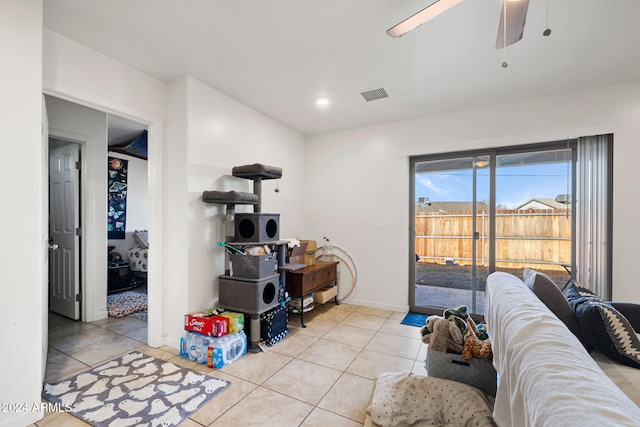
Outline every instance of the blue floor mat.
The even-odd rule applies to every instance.
[[[429,315],[412,312],[409,312],[404,318],[401,322],[401,324],[409,325],[412,326],[421,327],[425,325],[426,319]]]

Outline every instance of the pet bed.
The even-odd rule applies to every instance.
[[[107,308],[108,316],[118,318],[123,317],[135,312],[146,310],[148,306],[147,294],[130,291],[107,296]]]
[[[270,179],[278,179],[282,177],[282,168],[274,166],[271,166],[258,163],[255,164],[232,167],[232,176],[250,179],[261,179],[265,180]]]
[[[404,373],[383,373],[377,378],[371,402],[366,411],[365,427],[382,426],[451,426],[455,425],[466,426],[496,426],[492,417],[493,399],[484,395],[481,391],[470,386],[449,380]]]
[[[203,202],[207,203],[226,204],[258,204],[258,196],[252,193],[233,191],[203,191],[202,198]]]

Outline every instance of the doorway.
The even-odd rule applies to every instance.
[[[471,314],[481,315],[485,312],[484,295],[487,275],[496,270],[507,271],[521,277],[524,268],[536,269],[548,274],[560,288],[570,279],[573,271],[575,225],[572,213],[574,198],[575,141],[561,142],[469,152],[417,157],[411,159],[411,222],[415,225],[410,244],[410,310],[427,314],[442,313],[443,309],[465,305]]]
[[[149,189],[149,231],[155,238],[149,249],[149,257],[155,261],[149,265],[147,286],[149,294],[154,297],[149,300],[148,323],[148,344],[153,347],[158,347],[164,344],[164,330],[162,313],[160,309],[163,305],[163,222],[163,194],[164,189],[163,168],[164,125],[162,117],[116,102],[110,102],[91,93],[74,90],[44,81],[44,89],[47,109],[52,109],[51,101],[70,100],[73,105],[85,107],[90,110],[106,112],[134,120],[147,126],[149,146],[148,161]],[[77,135],[83,132],[75,132],[64,125],[49,120],[50,135],[82,142],[85,149],[83,153],[83,164],[87,166],[83,174],[84,190],[84,204],[88,203],[87,195],[92,196],[99,191],[100,200],[92,200],[93,205],[106,205],[104,190],[106,186],[106,172],[99,175],[91,175],[87,171],[106,165],[106,143],[100,147],[96,147]],[[86,209],[83,214],[83,228],[95,229],[99,241],[91,240],[85,235],[82,250],[84,255],[82,272],[84,282],[100,283],[106,293],[106,272],[104,266],[107,255],[106,234],[100,235],[104,230],[104,216],[100,217],[102,225],[93,225],[97,218],[87,217]],[[83,304],[81,314],[83,321],[91,321],[96,318],[89,317],[99,315],[99,308],[105,301],[104,294],[96,295],[89,289],[85,288],[82,296]],[[106,130],[106,124],[101,127]]]
[[[129,125],[135,122],[136,134],[150,126],[126,119],[120,119],[114,115],[51,96],[45,96],[49,121],[49,132],[51,137],[59,140],[75,142],[82,147],[82,153],[80,175],[84,184],[81,189],[81,203],[78,218],[83,227],[75,227],[81,235],[82,243],[74,266],[79,279],[76,284],[91,284],[75,292],[73,296],[79,300],[79,314],[68,316],[87,322],[103,319],[107,316],[108,255],[107,228],[107,185],[108,133],[117,138],[121,138],[133,130],[124,125],[122,120],[126,120]],[[158,190],[155,182],[146,176],[152,173],[153,168],[147,168],[145,159],[145,167],[141,174],[145,180],[137,185],[144,187],[145,197],[137,198],[145,210],[145,227],[134,224],[137,228],[153,229],[152,221],[157,220],[157,210],[149,208],[152,204],[156,206]],[[151,278],[147,287],[152,293],[154,288]]]
[[[80,320],[81,286],[81,226],[80,222],[81,192],[80,169],[80,145],[72,142],[49,137],[49,294],[49,310],[74,320]]]
[[[114,307],[126,307],[125,312],[140,319],[147,320],[147,275],[149,267],[149,195],[147,129],[146,125],[108,113],[107,117],[108,127],[108,182],[107,187],[108,209],[106,213],[107,219],[108,254],[107,277],[108,282],[107,293],[107,310],[109,315],[115,315]]]

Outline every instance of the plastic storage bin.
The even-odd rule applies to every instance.
[[[451,380],[463,383],[477,388],[486,394],[495,397],[497,388],[497,373],[490,359],[485,359],[473,358],[468,361],[464,361],[461,355],[436,351],[431,351],[427,348],[427,356],[425,365],[428,376]]]
[[[230,254],[231,265],[230,276],[235,278],[258,279],[269,277],[277,273],[277,261],[275,252],[270,254],[254,256],[250,255]]]

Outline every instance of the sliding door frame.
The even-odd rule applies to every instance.
[[[416,258],[415,246],[417,237],[415,226],[416,202],[415,186],[416,182],[416,164],[421,162],[469,157],[489,157],[489,177],[489,257],[488,261],[490,274],[496,270],[496,160],[499,155],[571,149],[571,160],[572,164],[571,179],[571,205],[576,207],[576,181],[577,139],[569,139],[562,141],[557,141],[493,148],[413,156],[409,157],[409,187],[409,264],[409,306],[411,311],[427,314],[441,314],[442,308],[416,306]],[[576,244],[575,234],[576,230],[576,215],[572,212],[571,267],[571,278],[575,280]]]

